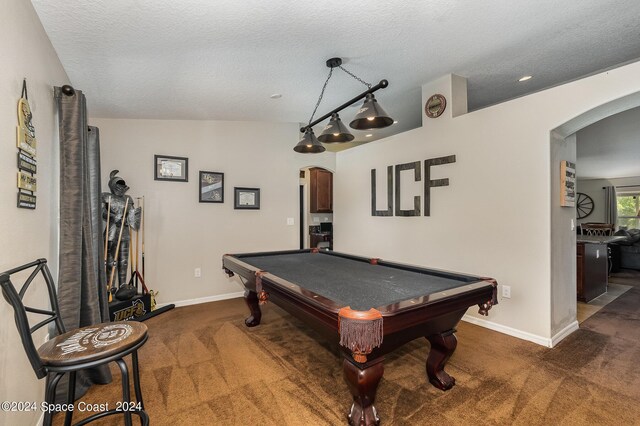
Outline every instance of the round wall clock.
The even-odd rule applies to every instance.
[[[436,118],[440,116],[445,111],[446,107],[446,99],[443,95],[439,94],[433,94],[427,101],[425,105],[425,113],[427,117],[432,118]]]
[[[592,198],[588,195],[583,193],[577,193],[576,205],[577,219],[581,219],[585,218],[591,214],[593,210],[594,206],[594,202]]]

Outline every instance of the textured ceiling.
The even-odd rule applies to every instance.
[[[328,72],[324,60],[336,56],[344,58],[344,66],[373,85],[385,77],[391,84],[375,96],[397,123],[367,139],[364,132],[354,132],[359,140],[371,140],[421,126],[421,84],[452,72],[468,78],[470,110],[477,109],[578,78],[640,58],[640,0],[523,1],[509,0],[484,1],[330,0],[321,1],[259,0],[91,0],[32,0],[34,6],[74,86],[86,92],[91,117],[128,118],[246,120],[308,122]],[[365,86],[336,69],[316,116],[322,115],[363,91]],[[355,116],[355,108],[342,112],[344,122]],[[518,77],[533,74],[532,80],[518,84]],[[282,95],[281,99],[269,99],[274,92]]]

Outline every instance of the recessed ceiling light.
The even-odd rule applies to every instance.
[[[532,78],[532,76],[530,75],[529,75],[521,77],[518,81],[521,82],[523,82],[528,80]]]
[[[392,123],[397,124],[398,122],[398,120],[394,120],[394,122]]]
[[[368,137],[372,137],[374,135],[372,134],[367,134],[364,136]]]
[[[278,99],[282,97],[282,95],[278,93],[277,93],[270,95],[270,98],[273,99]]]

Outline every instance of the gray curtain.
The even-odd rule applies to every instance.
[[[71,95],[64,94],[59,87],[55,87],[55,93],[58,109],[60,144],[60,257],[58,281],[58,295],[61,317],[67,331],[76,328],[109,321],[103,252],[101,207],[100,203],[101,189],[99,131],[96,127],[87,127],[86,98],[78,89]],[[77,374],[76,397],[82,396],[93,383],[109,383],[112,378],[106,365],[99,368],[89,369]],[[57,400],[65,401],[66,383],[61,382],[57,388]]]
[[[605,192],[605,223],[609,223],[617,225],[617,202],[616,191],[615,186],[608,186],[604,188]]]

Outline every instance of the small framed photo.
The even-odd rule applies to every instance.
[[[183,182],[188,182],[188,158],[162,155],[154,155],[154,180],[174,181]]]
[[[260,209],[260,188],[254,188],[234,187],[234,209]]]
[[[224,173],[204,171],[199,171],[199,202],[204,203],[224,203]]]

